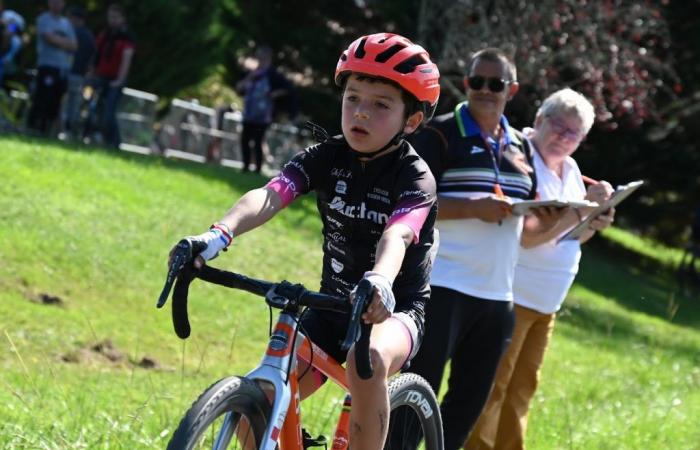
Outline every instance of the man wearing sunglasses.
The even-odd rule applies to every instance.
[[[506,104],[518,91],[515,66],[501,50],[490,48],[478,52],[471,58],[465,78],[466,101],[457,105],[454,112],[436,118],[410,142],[429,165],[438,183],[439,206],[437,227],[440,233],[440,245],[431,276],[431,297],[426,308],[426,332],[423,346],[411,364],[410,370],[423,376],[438,393],[447,360],[451,360],[451,374],[448,381],[448,390],[441,405],[446,450],[455,450],[462,446],[487,400],[501,355],[509,344],[514,323],[512,281],[522,234],[548,228],[557,218],[553,211],[541,211],[542,220],[535,219],[523,231],[523,218],[512,214],[512,199],[534,199],[536,192],[536,177],[528,162],[533,152],[528,141],[518,131],[511,127],[503,114]]]

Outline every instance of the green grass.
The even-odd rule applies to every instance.
[[[258,362],[266,341],[269,313],[263,302],[251,295],[200,284],[192,287],[190,306],[193,335],[186,341],[179,340],[172,330],[169,310],[155,310],[155,301],[164,280],[166,252],[182,235],[201,232],[246,190],[261,185],[265,180],[225,168],[82,148],[70,148],[43,141],[0,137],[0,353],[0,448],[125,448],[163,448],[185,410],[202,390],[224,375],[244,373]],[[700,331],[700,303],[676,293],[666,274],[642,272],[593,246],[585,251],[581,272],[558,321],[530,419],[528,442],[530,449],[588,448],[595,449],[700,448]],[[238,237],[231,249],[212,264],[273,281],[285,278],[317,289],[321,262],[320,224],[312,197],[295,203],[259,231]],[[338,392],[327,389],[304,404],[312,433],[331,432]],[[115,364],[98,355],[73,364],[63,359],[107,338],[124,357]],[[46,306],[29,300],[43,293],[61,297],[64,306]],[[634,251],[660,253],[628,233],[624,239],[635,244]],[[135,364],[146,356],[158,361],[159,369],[143,369]]]
[[[683,255],[683,250],[667,246],[649,239],[635,235],[635,234],[625,230],[617,228],[609,228],[602,232],[604,237],[610,242],[626,250],[639,256],[653,261],[662,266],[673,268],[678,267]]]

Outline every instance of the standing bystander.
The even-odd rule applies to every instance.
[[[581,254],[580,244],[591,238],[595,232],[608,226],[613,222],[614,209],[593,221],[587,231],[577,240],[566,239],[557,242],[560,237],[581,221],[591,209],[569,209],[550,230],[525,237],[515,270],[513,286],[515,318],[515,325],[511,344],[505,352],[497,370],[493,391],[464,449],[474,450],[523,450],[529,405],[537,387],[540,367],[553,330],[555,317],[570,288],[577,273]],[[580,94],[570,89],[562,89],[549,96],[538,110],[533,128],[527,128],[522,132],[530,138],[535,148],[534,167],[538,181],[538,194],[542,200],[557,199],[577,201],[585,199],[600,203],[608,199],[612,193],[612,186],[606,182],[599,182],[585,189],[581,173],[572,156],[594,123],[594,109],[590,102]]]
[[[438,393],[446,363],[452,361],[448,389],[441,403],[446,450],[456,450],[462,446],[488,397],[500,357],[509,344],[513,326],[512,285],[513,275],[522,236],[549,228],[561,213],[542,207],[525,220],[512,214],[512,200],[533,199],[536,193],[536,176],[528,163],[533,153],[527,138],[510,126],[503,114],[506,104],[518,90],[515,65],[500,49],[490,48],[479,51],[472,57],[464,81],[468,101],[458,104],[453,113],[437,117],[410,142],[429,165],[438,183],[438,220],[436,225],[440,233],[440,245],[431,277],[432,294],[426,308],[426,332],[423,345],[413,361],[410,370],[424,377]]]
[[[100,92],[102,107],[101,128],[105,142],[109,147],[118,148],[121,142],[121,138],[117,118],[117,109],[130,69],[135,49],[135,42],[127,27],[125,11],[121,5],[114,3],[109,6],[107,13],[107,28],[98,35],[96,41],[97,48],[94,68],[92,72],[95,78],[95,88]]]
[[[258,174],[261,170],[263,158],[263,143],[266,131],[272,121],[275,101],[278,97],[291,94],[292,88],[291,83],[276,70],[273,65],[273,57],[272,48],[265,46],[259,46],[254,54],[257,61],[257,67],[248,73],[246,77],[237,83],[236,90],[244,96],[243,125],[241,140],[242,159],[244,172],[249,171],[248,166],[252,161],[251,142],[255,150],[255,170]]]
[[[95,51],[95,39],[93,34],[85,24],[85,12],[82,7],[75,5],[68,8],[68,18],[73,26],[77,41],[77,49],[74,55],[72,67],[68,75],[68,88],[62,115],[63,133],[75,135],[83,96],[83,89],[85,81],[85,76]]]
[[[72,63],[72,54],[77,48],[77,42],[71,23],[62,15],[64,0],[47,0],[48,11],[40,15],[37,20],[37,72],[28,119],[28,126],[44,134],[48,133],[59,112],[61,99],[66,90],[68,73]]]

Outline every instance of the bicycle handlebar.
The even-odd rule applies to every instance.
[[[184,238],[178,243],[173,252],[165,284],[157,302],[157,308],[163,308],[174,282],[172,313],[173,326],[178,337],[185,340],[191,333],[187,307],[189,286],[195,277],[205,281],[227,287],[246,291],[266,298],[268,305],[281,309],[300,306],[351,314],[345,339],[342,341],[341,348],[346,351],[355,343],[355,358],[358,375],[363,379],[370,379],[374,373],[369,354],[369,341],[372,325],[362,323],[361,317],[372,297],[373,285],[367,280],[362,280],[358,285],[352,305],[347,298],[334,296],[308,290],[299,284],[292,284],[286,281],[278,283],[255,279],[239,274],[207,266],[197,269],[192,264],[195,256],[203,250],[199,242],[193,242]]]

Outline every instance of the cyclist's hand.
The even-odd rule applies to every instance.
[[[471,200],[474,204],[476,208],[476,217],[486,222],[491,223],[499,222],[512,215],[512,203],[508,199],[495,196],[491,196],[473,200]]]
[[[199,247],[205,248],[199,254],[195,255],[194,264],[195,268],[200,268],[204,265],[206,261],[213,259],[217,256],[221,250],[225,250],[231,242],[232,238],[230,231],[226,227],[216,224],[211,227],[208,231],[199,235],[184,238],[193,243],[200,243],[201,245],[193,245],[194,248]],[[172,257],[175,247],[170,251],[169,258],[169,266],[172,261]]]
[[[365,323],[381,323],[390,317],[395,307],[395,298],[392,289],[392,284],[390,280],[378,272],[369,271],[365,273],[363,278],[369,280],[373,286],[373,294],[368,306],[362,317]]]

